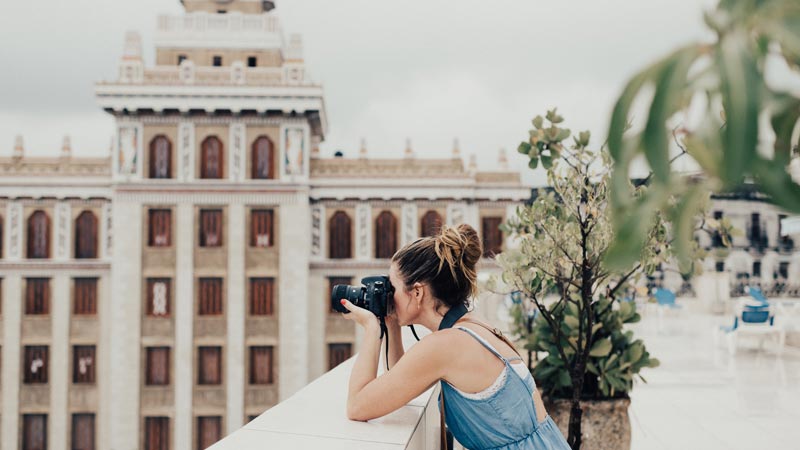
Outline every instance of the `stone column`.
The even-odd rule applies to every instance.
[[[19,274],[9,274],[4,277],[2,284],[2,310],[3,332],[2,367],[2,450],[18,450],[19,416],[19,396],[21,353],[20,345],[22,308],[22,281]]]
[[[419,237],[419,228],[418,209],[416,203],[406,203],[402,205],[401,216],[401,241],[400,245],[401,247],[415,240]]]
[[[111,325],[110,316],[112,307],[111,300],[115,291],[112,288],[108,274],[103,274],[98,281],[98,289],[97,318],[100,329],[100,340],[97,344],[97,376],[99,398],[97,415],[95,419],[97,442],[95,448],[110,448],[110,412],[114,407],[111,398],[111,381],[109,376],[111,369],[111,350],[110,346],[111,336],[114,331]],[[110,221],[110,209],[108,213]]]
[[[326,257],[327,253],[327,229],[326,210],[324,205],[316,202],[311,208],[311,256],[315,259],[322,259]]]
[[[179,204],[176,209],[176,237],[175,241],[176,249],[176,272],[174,297],[175,309],[175,347],[174,352],[175,382],[175,403],[174,448],[178,450],[187,450],[191,448],[193,438],[192,433],[193,379],[192,371],[193,365],[193,325],[194,283],[193,274],[194,224],[194,210],[192,204]]]
[[[356,259],[365,260],[373,258],[372,245],[372,216],[371,205],[368,203],[359,203],[355,209],[356,220],[355,231],[356,244],[355,242]]]
[[[99,256],[103,259],[110,259],[112,255],[112,246],[113,242],[112,227],[112,204],[109,202],[103,205],[101,216],[100,231]]]
[[[468,222],[467,217],[467,207],[466,203],[462,202],[455,202],[447,204],[446,215],[446,224],[449,226],[455,226],[464,222]]]
[[[301,389],[308,383],[309,337],[313,330],[309,330],[309,294],[308,290],[309,276],[309,258],[310,212],[307,196],[298,194],[295,203],[280,205],[279,214],[280,245],[278,290],[279,294],[279,400],[282,401]]]
[[[52,278],[52,306],[51,310],[52,330],[52,339],[50,349],[50,367],[62,369],[50,371],[50,413],[48,419],[48,433],[49,449],[54,450],[68,450],[68,393],[69,381],[73,369],[71,364],[69,338],[70,306],[70,278],[64,274],[59,274]]]
[[[66,202],[58,202],[55,206],[55,227],[54,231],[55,243],[55,259],[62,261],[69,260],[73,241],[72,236],[72,220],[71,205]]]
[[[114,199],[113,206],[113,234],[125,238],[116,240],[112,268],[111,279],[114,306],[108,316],[112,325],[110,360],[110,390],[112,397],[111,405],[110,448],[117,450],[134,450],[138,448],[139,440],[140,405],[141,297],[142,274],[141,269],[142,235],[142,204]]]
[[[178,126],[178,155],[177,162],[178,170],[177,177],[179,181],[192,181],[195,177],[195,127],[193,122],[187,121],[181,121]]]
[[[226,392],[227,396],[227,433],[231,433],[243,426],[244,406],[245,310],[246,279],[245,274],[245,245],[246,241],[245,208],[242,204],[235,203],[228,206],[228,241],[227,326]]]
[[[245,171],[246,163],[245,165],[247,151],[246,150],[246,127],[244,123],[240,122],[232,122],[229,127],[229,179],[235,182],[242,182],[246,177]]]

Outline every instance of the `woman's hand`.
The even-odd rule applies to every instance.
[[[349,312],[348,314],[342,313],[342,316],[357,323],[366,329],[371,329],[375,328],[380,329],[380,323],[377,317],[371,312],[363,308],[358,307],[354,305],[349,301],[343,298],[340,302]]]

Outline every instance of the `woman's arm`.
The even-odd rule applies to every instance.
[[[342,304],[351,312],[346,317],[357,322],[365,331],[362,344],[352,370],[349,385],[347,408],[348,419],[363,421],[383,416],[400,408],[421,394],[444,376],[446,364],[442,349],[448,348],[448,340],[452,338],[445,332],[431,334],[412,347],[389,371],[376,378],[380,348],[380,327],[376,317],[370,312],[343,300]]]
[[[397,363],[404,354],[404,349],[403,345],[401,328],[394,317],[388,316],[386,318],[386,323],[388,331],[387,335],[389,340],[388,359],[388,363],[390,370]]]

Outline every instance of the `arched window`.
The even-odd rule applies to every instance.
[[[210,136],[203,141],[201,145],[201,173],[200,178],[205,179],[221,179],[223,176],[223,166],[224,160],[223,153],[223,147],[221,142],[216,136]]]
[[[46,213],[41,210],[37,210],[28,218],[27,237],[27,258],[50,258],[50,220]]]
[[[421,225],[420,229],[421,233],[421,237],[435,236],[439,234],[442,226],[442,220],[441,216],[437,211],[433,210],[428,210],[424,215],[421,220]]]
[[[83,211],[76,220],[75,225],[75,258],[79,259],[90,258],[97,258],[97,236],[98,222],[96,216],[90,211]]]
[[[166,136],[158,135],[152,139],[150,143],[149,160],[149,174],[150,178],[161,179],[165,179],[172,178],[171,164],[172,160],[172,144]]]
[[[397,250],[397,221],[394,215],[389,211],[382,211],[377,218],[375,222],[375,254],[376,258],[391,258]]]
[[[267,136],[261,136],[256,139],[252,146],[251,169],[251,179],[275,179],[274,162],[274,144]]]
[[[352,257],[352,246],[351,242],[352,232],[352,227],[350,217],[343,211],[336,211],[329,221],[329,258],[334,259],[344,259]]]

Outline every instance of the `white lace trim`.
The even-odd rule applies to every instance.
[[[477,400],[482,400],[490,397],[498,391],[506,381],[508,371],[506,366],[493,383],[485,389],[477,393],[471,393],[465,392],[448,383],[453,389],[466,398]],[[518,374],[523,379],[528,374],[527,367],[521,363],[514,363],[510,365]]]

